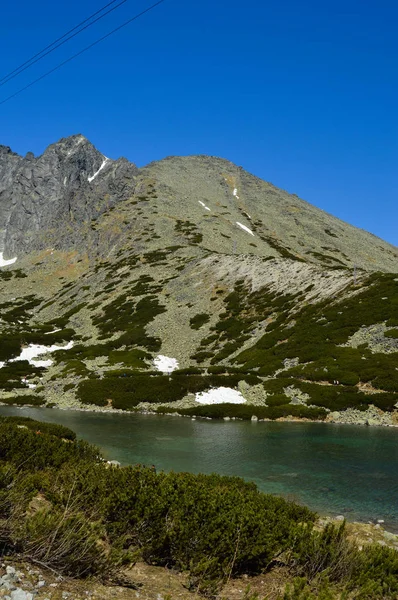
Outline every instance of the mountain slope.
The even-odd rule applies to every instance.
[[[3,146],[0,150],[0,249],[6,258],[18,257],[14,264],[0,268],[1,290],[0,398],[7,402],[53,403],[65,406],[95,405],[122,409],[147,408],[201,414],[272,418],[294,416],[336,420],[350,419],[391,424],[395,419],[398,390],[397,354],[398,350],[398,249],[368,233],[355,228],[249,174],[226,160],[209,157],[172,157],[139,169],[124,159],[108,160],[80,134],[54,144],[40,157],[21,158]],[[200,393],[216,387],[234,388],[244,404],[205,407],[197,402]],[[161,374],[173,360],[153,361],[160,354],[175,360],[180,368],[171,373]],[[34,354],[52,347],[50,353],[34,360]]]

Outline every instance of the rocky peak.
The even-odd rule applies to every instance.
[[[18,156],[17,154],[13,152],[11,148],[8,146],[0,145],[0,156],[5,155],[9,155]]]
[[[114,161],[106,157],[93,146],[83,135],[79,134],[61,140],[49,146],[42,155],[36,158],[31,154],[24,158],[14,154],[7,149],[0,153],[0,251],[4,251],[7,255],[17,255],[50,246],[69,248],[84,242],[81,235],[82,229],[87,229],[87,223],[107,209],[128,196],[134,183],[133,176],[137,168],[124,160]],[[119,178],[115,175],[122,171],[125,175]]]

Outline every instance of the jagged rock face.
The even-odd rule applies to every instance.
[[[5,147],[0,147],[0,250],[9,256],[19,255],[46,247],[69,248],[79,242],[84,244],[83,235],[88,223],[103,212],[131,195],[134,188],[134,176],[137,170],[134,165],[123,159],[115,161],[106,158],[89,142],[81,134],[54,143],[40,156],[36,158],[30,152],[24,159]],[[96,176],[101,172],[101,177]]]

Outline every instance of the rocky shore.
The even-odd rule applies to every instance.
[[[398,427],[398,410],[393,413],[384,412],[371,404],[366,411],[362,411],[350,408],[342,411],[337,411],[329,412],[325,420],[314,420],[290,416],[283,417],[276,419],[276,421],[289,422],[310,422],[332,424],[341,424],[371,426]],[[101,407],[94,405],[83,404],[75,399],[71,402],[65,399],[62,401],[49,407],[43,406],[43,408],[53,408],[63,410],[74,410],[84,412],[91,412],[121,414],[125,414],[127,411],[120,409],[116,409],[111,406]],[[200,405],[193,400],[185,401],[183,400],[175,404],[176,412],[161,413],[170,416],[192,418],[197,418],[212,419],[209,417],[202,417],[193,415],[188,417],[178,412],[178,409],[191,408]],[[157,411],[158,406],[164,407],[164,404],[155,405],[150,403],[141,403],[134,412],[142,414],[150,414],[155,415],[159,414]],[[256,415],[256,404],[252,404],[253,410],[252,421],[263,422],[268,422],[272,419],[259,419]],[[25,408],[38,408],[27,404],[21,405],[15,404],[14,407]],[[223,420],[241,420],[237,417],[231,417],[225,416]],[[0,406],[9,406],[9,404],[0,401]]]

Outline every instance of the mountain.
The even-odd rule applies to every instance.
[[[1,292],[0,399],[7,403],[43,403],[67,406],[96,405],[130,410],[136,408],[201,415],[271,418],[293,417],[391,424],[397,419],[398,373],[396,366],[398,347],[398,249],[369,233],[353,227],[223,159],[206,156],[170,157],[140,169],[125,159],[112,160],[104,156],[81,134],[54,143],[40,157],[18,155],[0,145],[0,265]],[[230,403],[205,405],[215,402],[213,388]]]
[[[9,147],[0,146],[0,222],[2,251],[9,254],[24,254],[53,245],[61,249],[73,248],[79,243],[84,244],[87,224],[117,203],[127,199],[134,189],[134,176],[137,171],[136,167],[125,160],[113,161],[105,157],[80,134],[51,145],[38,159],[29,153],[23,158],[12,152]]]

